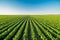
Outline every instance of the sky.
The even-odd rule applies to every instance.
[[[14,14],[12,15],[17,14],[19,15],[20,14],[27,14],[28,15],[37,14],[35,15],[40,14],[60,14],[60,0],[0,0],[0,15],[5,15]]]

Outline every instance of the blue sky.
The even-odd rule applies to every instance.
[[[0,14],[59,14],[60,12],[60,0],[0,0]]]

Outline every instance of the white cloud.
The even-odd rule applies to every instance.
[[[0,15],[40,15],[44,14],[42,15],[47,14],[60,14],[58,11],[50,11],[52,10],[48,11],[50,10],[46,11],[48,10],[38,11],[28,11],[15,9],[12,8],[7,6],[0,6]]]

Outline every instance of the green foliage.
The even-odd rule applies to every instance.
[[[5,15],[6,16],[1,15],[0,18],[0,40],[60,40],[60,15],[10,15],[12,16],[8,15],[9,16]]]

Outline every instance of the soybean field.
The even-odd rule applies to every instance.
[[[0,15],[0,40],[60,40],[60,15]]]

